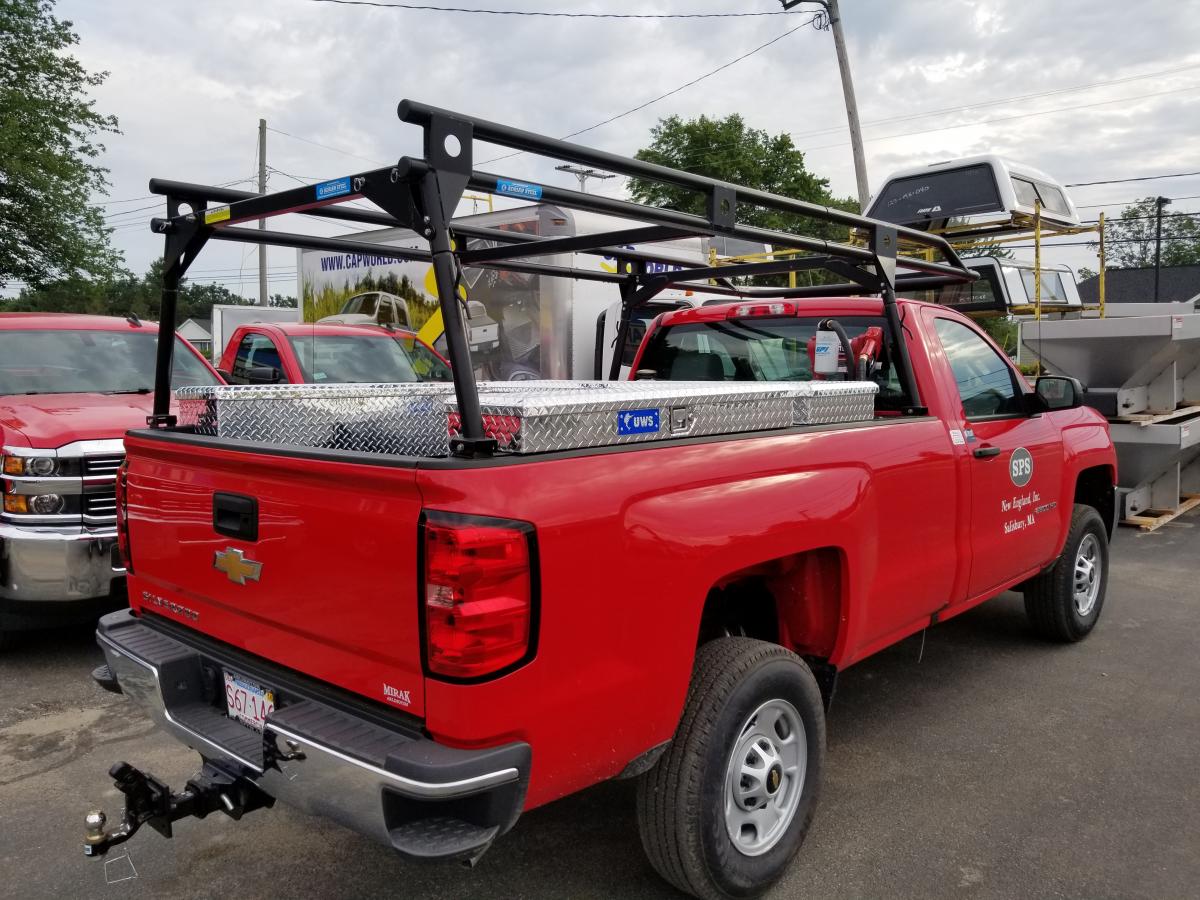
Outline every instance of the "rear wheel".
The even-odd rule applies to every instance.
[[[813,816],[822,775],[825,745],[825,723],[820,691],[808,666],[797,656],[781,646],[741,637],[724,637],[699,648],[685,710],[670,748],[638,785],[638,820],[643,845],[654,869],[677,888],[706,900],[756,897],[780,877],[802,843]]]
[[[1052,567],[1028,583],[1024,592],[1027,615],[1035,631],[1047,639],[1065,642],[1080,641],[1089,634],[1099,619],[1107,588],[1108,556],[1107,531],[1100,515],[1093,507],[1077,504],[1073,511],[1071,527],[1062,552]]]

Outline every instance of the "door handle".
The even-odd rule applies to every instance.
[[[1001,454],[1001,448],[988,446],[984,446],[975,449],[973,452],[975,458],[982,459],[993,458]]]

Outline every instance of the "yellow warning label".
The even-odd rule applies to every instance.
[[[230,219],[230,207],[227,205],[204,211],[204,224],[210,225]]]

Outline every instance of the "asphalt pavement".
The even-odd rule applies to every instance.
[[[814,825],[793,867],[770,898],[1192,898],[1200,896],[1200,517],[1193,514],[1150,535],[1121,529],[1114,544],[1110,586],[1101,622],[1088,641],[1069,647],[1040,642],[1029,633],[1019,595],[1007,594],[928,632],[906,641],[844,672],[830,717],[827,778]],[[680,896],[658,880],[642,856],[633,812],[634,784],[611,782],[529,813],[473,868],[406,864],[385,849],[330,824],[282,807],[250,814],[238,824],[220,815],[179,823],[170,842],[146,828],[103,864],[82,856],[83,815],[97,805],[118,816],[120,804],[105,771],[123,758],[179,787],[195,769],[197,756],[156,731],[127,701],[93,686],[88,672],[102,660],[87,629],[37,635],[0,659],[0,898],[363,898],[664,898]]]

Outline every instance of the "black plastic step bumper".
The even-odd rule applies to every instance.
[[[311,697],[282,674],[272,682],[269,663],[257,658],[243,666],[232,647],[233,669],[246,676],[267,672],[264,683],[278,686],[275,711],[268,716],[262,734],[227,716],[220,673],[231,665],[227,654],[214,652],[205,640],[189,641],[125,610],[103,617],[96,635],[120,691],[144,708],[157,724],[219,768],[251,782],[271,797],[314,815],[325,816],[413,858],[477,860],[497,836],[512,827],[521,812],[530,768],[530,747],[522,742],[471,752],[443,746],[414,730],[386,725]]]

